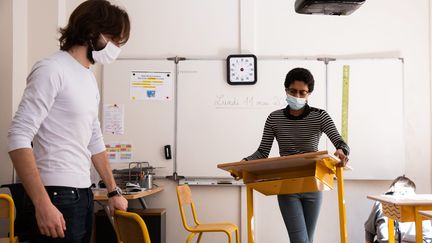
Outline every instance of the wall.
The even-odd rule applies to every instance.
[[[10,183],[12,179],[12,164],[7,153],[7,135],[8,129],[13,112],[16,106],[15,102],[15,96],[20,96],[20,89],[14,88],[18,85],[14,85],[14,67],[15,61],[25,53],[28,51],[24,48],[22,52],[13,53],[14,45],[14,41],[19,34],[14,29],[15,26],[22,27],[22,21],[14,25],[16,16],[17,5],[20,5],[22,11],[20,12],[26,11],[25,5],[20,4],[11,0],[0,0],[0,31],[2,34],[2,43],[0,46],[0,78],[1,82],[0,97],[1,110],[2,114],[0,118],[0,181],[0,185]],[[2,220],[0,223],[0,237],[4,237],[7,236],[8,228],[9,227],[6,221]],[[0,189],[0,193],[8,192],[6,190]]]
[[[431,167],[430,114],[431,108],[430,65],[430,1],[391,0],[369,1],[351,16],[305,16],[294,14],[294,0],[237,0],[218,0],[208,1],[192,0],[176,1],[170,0],[152,1],[148,0],[142,1],[120,0],[115,2],[127,8],[132,20],[132,32],[130,40],[123,50],[121,57],[134,57],[203,56],[224,57],[232,52],[252,52],[259,56],[283,56],[390,57],[403,57],[405,61],[405,87],[404,116],[406,140],[406,175],[415,180],[420,193],[431,193]],[[36,60],[59,49],[55,40],[57,24],[82,1],[52,1],[40,8],[35,1],[28,1],[28,66],[33,65]],[[239,224],[243,223],[244,210],[241,191],[238,187],[192,187],[200,217],[203,222],[214,220],[230,220]],[[346,181],[346,195],[349,242],[361,242],[363,238],[363,224],[373,203],[366,199],[366,195],[379,193],[385,190],[390,181]],[[257,242],[282,242],[287,236],[273,199],[257,196]],[[181,225],[175,195],[175,183],[167,180],[155,181],[165,186],[165,192],[147,199],[151,207],[167,207],[167,239],[169,243],[179,242],[187,237]],[[2,39],[0,71],[3,87],[1,91],[1,110],[7,114],[0,119],[0,132],[4,135],[10,120],[13,105],[11,100],[19,96],[11,91],[11,83],[3,84],[5,80],[10,80],[12,38]],[[325,193],[316,236],[316,242],[332,243],[339,241],[336,201],[336,191]],[[11,33],[11,11],[2,6],[10,6],[12,1],[1,0],[0,24],[2,33]],[[385,96],[386,90],[375,90],[371,86],[371,93],[366,97]],[[205,242],[222,242],[223,235],[205,237]],[[10,170],[0,168],[0,179],[8,181]],[[0,140],[0,149],[5,150],[4,139]],[[2,151],[2,161],[7,160],[7,155]],[[386,110],[377,104],[376,108]],[[99,68],[94,70],[99,75]],[[245,236],[244,223],[242,227]]]
[[[12,166],[8,157],[7,150],[7,139],[6,139],[8,127],[12,116],[12,99],[13,95],[12,80],[12,66],[13,62],[12,43],[12,8],[13,6],[12,1],[2,0],[0,2],[0,28],[3,34],[2,45],[0,45],[0,77],[2,88],[0,91],[0,100],[2,115],[0,118],[0,162],[0,171],[2,171],[0,182],[2,184],[9,182],[12,175]]]
[[[429,1],[418,1],[414,4],[409,1],[367,1],[362,8],[349,17],[333,18],[322,16],[318,17],[288,14],[292,8],[291,2],[282,0],[257,1],[257,9],[261,9],[256,16],[257,53],[271,55],[299,55],[366,56],[404,57],[405,61],[405,107],[406,141],[407,160],[410,165],[406,168],[407,174],[412,177],[419,185],[419,190],[430,190],[430,184],[430,150],[430,91],[429,68]],[[385,89],[371,94],[377,96],[385,96]],[[278,23],[283,23],[283,28],[267,28]]]

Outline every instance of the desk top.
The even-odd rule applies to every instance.
[[[159,187],[161,186],[154,188],[153,189],[135,193],[131,194],[125,194],[123,195],[127,200],[138,199],[147,196],[163,191],[163,187]],[[97,190],[93,190],[94,200],[99,201],[104,201],[108,200],[107,194],[107,190],[105,189],[95,189]]]
[[[396,205],[405,206],[429,205],[432,205],[432,194],[414,194],[416,195],[403,196],[381,195],[368,195],[367,198],[370,199],[378,201],[382,203],[392,204]]]
[[[290,169],[298,167],[313,167],[316,161],[324,158],[328,158],[330,162],[335,165],[341,161],[338,158],[331,154],[326,151],[321,151],[317,152],[313,152],[293,155],[262,159],[247,161],[234,162],[221,164],[218,164],[218,168],[231,172],[235,172],[240,173],[243,171],[252,172],[252,173],[257,172],[264,173],[268,171],[271,172],[283,170]]]
[[[432,219],[432,211],[419,211],[419,214],[427,218],[428,218]]]

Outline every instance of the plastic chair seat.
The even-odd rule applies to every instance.
[[[234,224],[228,223],[211,223],[207,224],[200,224],[195,226],[191,226],[191,231],[197,232],[201,232],[205,231],[210,232],[226,232],[231,233],[236,231],[238,229],[237,228]]]

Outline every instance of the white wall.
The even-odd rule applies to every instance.
[[[12,43],[13,38],[12,37],[13,30],[12,29],[12,11],[13,5],[12,0],[0,0],[0,30],[2,34],[2,43],[0,46],[0,83],[2,87],[0,90],[0,100],[1,108],[0,110],[2,114],[0,117],[0,173],[0,185],[2,184],[9,183],[12,177],[12,165],[10,162],[7,152],[7,141],[6,137],[7,133],[7,128],[10,122],[12,116],[13,98],[12,71],[13,62]],[[3,237],[7,236],[8,223],[4,220],[0,220],[0,237]],[[0,190],[0,194],[6,191],[4,190]]]
[[[7,152],[7,139],[6,139],[8,127],[12,116],[12,99],[13,95],[12,80],[12,66],[13,62],[12,43],[12,9],[13,5],[11,0],[0,0],[0,29],[3,34],[2,43],[0,46],[0,78],[2,87],[0,90],[0,100],[2,116],[0,116],[0,162],[0,172],[1,170],[0,183],[3,184],[9,182],[12,176],[12,167]]]
[[[62,13],[59,13],[58,6],[63,1],[51,0],[44,0],[45,4],[40,4],[40,1],[29,0],[28,3],[28,52],[28,69],[30,70],[35,63],[37,61],[44,57],[53,53],[59,49],[58,38],[58,26],[59,16]]]
[[[120,0],[116,2],[125,7],[131,16],[132,24],[131,37],[120,57],[136,57],[203,56],[224,57],[229,54],[239,52],[252,52],[260,56],[293,56],[400,57],[405,58],[405,120],[407,175],[416,181],[420,193],[431,193],[431,167],[430,114],[431,108],[430,65],[430,10],[429,1],[392,0],[368,1],[352,16],[306,16],[294,14],[294,0],[212,0],[208,1],[192,0],[175,1],[171,0],[149,1]],[[28,1],[28,67],[32,66],[37,59],[50,54],[58,48],[56,30],[58,22],[62,22],[62,16],[68,16],[81,0],[61,1],[50,0],[50,4],[39,7],[36,1]],[[240,189],[235,187],[192,187],[202,221],[232,221],[238,224],[242,223],[241,198]],[[389,181],[346,181],[347,218],[349,242],[363,242],[363,223],[368,215],[372,203],[366,199],[366,195],[380,193],[386,189]],[[287,242],[287,236],[275,200],[257,195],[257,242],[274,243]],[[175,183],[167,180],[158,180],[157,183],[165,185],[165,192],[147,199],[151,207],[167,207],[167,238],[169,243],[182,242],[187,236],[181,224],[175,194]],[[326,192],[316,234],[316,242],[331,243],[339,241],[336,191]],[[0,119],[0,133],[5,135],[13,107],[11,93],[11,84],[2,80],[10,80],[11,58],[10,48],[12,40],[7,37],[0,46],[1,58],[0,74],[2,79],[1,100],[1,110],[7,114]],[[7,10],[12,1],[0,0],[0,26],[3,33],[11,33],[11,10]],[[0,173],[0,180],[7,180],[10,170],[3,170],[7,158],[3,135],[0,144],[2,163]],[[375,90],[371,86],[371,93],[364,97],[385,96],[386,90]],[[222,242],[223,235],[204,237],[204,242]],[[386,110],[378,104],[376,108]]]

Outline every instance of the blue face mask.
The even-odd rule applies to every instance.
[[[299,98],[292,96],[288,94],[286,100],[290,108],[290,109],[295,110],[299,110],[303,108],[306,104],[306,99],[304,98]]]

